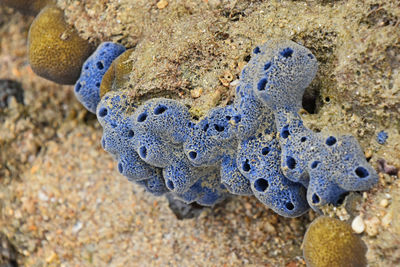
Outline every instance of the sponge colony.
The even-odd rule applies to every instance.
[[[54,6],[50,6],[45,8],[40,12],[31,25],[28,37],[28,49],[29,61],[32,69],[37,75],[60,84],[74,84],[78,78],[80,74],[81,67],[86,59],[93,52],[93,47],[85,40],[80,37],[74,28],[66,23],[63,15],[63,11]]]
[[[303,253],[308,267],[339,267],[341,266],[356,267],[366,266],[366,260],[365,255],[366,251],[366,247],[362,240],[352,232],[351,227],[346,223],[334,218],[326,217],[319,217],[310,224],[303,241]]]

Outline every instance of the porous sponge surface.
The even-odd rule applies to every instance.
[[[105,150],[111,153],[118,161],[118,170],[129,179],[144,185],[149,179],[155,180],[154,192],[159,195],[167,191],[188,203],[196,202],[202,205],[213,205],[225,199],[229,194],[252,195],[279,214],[288,217],[300,216],[311,207],[317,211],[324,204],[339,204],[348,191],[367,190],[377,182],[377,175],[373,168],[366,162],[362,151],[354,137],[322,133],[316,133],[305,127],[298,113],[304,91],[317,73],[317,61],[308,49],[291,41],[281,40],[273,40],[255,48],[249,63],[242,71],[236,93],[235,102],[231,105],[211,109],[206,116],[199,121],[192,120],[187,107],[177,101],[163,98],[152,99],[137,107],[128,101],[128,90],[108,91],[97,106],[97,116],[104,130],[102,143]]]
[[[102,79],[106,72],[110,67],[113,61],[120,55],[125,51],[125,47],[121,45],[110,42],[105,42],[100,45],[92,55],[87,59],[82,68],[80,76],[77,82],[76,82],[74,91],[77,98],[90,112],[95,113],[97,106],[100,101],[100,87]]]

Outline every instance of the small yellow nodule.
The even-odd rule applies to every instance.
[[[305,235],[303,242],[303,254],[308,267],[339,267],[343,266],[354,267],[359,267],[366,266],[366,261],[365,254],[367,249],[364,243],[358,236],[353,233],[350,225],[337,219],[321,216],[312,222]]]

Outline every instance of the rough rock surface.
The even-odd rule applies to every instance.
[[[397,175],[388,175],[385,170],[400,168],[400,106],[400,27],[400,9],[396,0],[338,1],[260,1],[256,0],[228,1],[211,0],[197,1],[171,1],[161,10],[158,1],[96,0],[81,1],[59,0],[58,4],[66,13],[67,20],[75,25],[81,36],[96,41],[119,41],[128,47],[137,47],[131,55],[135,66],[128,85],[139,101],[156,95],[180,99],[191,106],[191,113],[201,117],[210,107],[231,103],[233,86],[253,47],[272,37],[291,39],[308,47],[320,62],[317,78],[307,90],[302,117],[306,125],[314,130],[332,129],[356,135],[371,164],[378,170],[382,158],[386,165],[381,168],[379,185],[361,196],[350,195],[342,208],[326,208],[323,212],[349,221],[360,214],[366,226],[362,237],[368,247],[367,258],[371,266],[396,266],[400,260],[398,248],[400,242],[399,207],[400,184]],[[205,209],[197,219],[178,221],[169,209],[167,200],[151,197],[132,185],[117,173],[111,158],[100,147],[101,130],[94,118],[75,100],[72,87],[55,85],[34,75],[27,64],[26,44],[27,32],[32,19],[0,6],[0,79],[18,80],[25,90],[24,106],[13,100],[1,114],[0,139],[0,228],[18,251],[17,264],[27,266],[51,265],[72,266],[122,266],[134,263],[138,266],[162,265],[181,266],[215,265],[304,266],[300,245],[307,226],[316,215],[312,212],[298,219],[287,219],[280,217],[249,197],[238,197],[213,210]],[[382,146],[376,140],[376,135],[383,130],[390,136]]]

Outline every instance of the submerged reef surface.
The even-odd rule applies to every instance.
[[[222,201],[230,194],[252,195],[279,214],[288,217],[296,217],[306,212],[310,206],[317,211],[325,204],[340,204],[349,191],[367,190],[378,181],[377,172],[367,163],[361,148],[354,137],[332,133],[315,133],[304,125],[299,112],[304,91],[316,75],[318,64],[314,55],[306,48],[294,42],[285,40],[271,40],[253,50],[252,58],[242,71],[233,104],[212,109],[199,121],[192,119],[187,107],[178,101],[164,98],[154,98],[138,106],[129,96],[129,90],[108,90],[100,100],[100,85],[102,78],[114,59],[124,51],[120,46],[107,43],[100,46],[84,65],[91,69],[88,73],[84,70],[75,88],[80,100],[92,113],[97,106],[96,116],[103,128],[102,147],[118,160],[118,169],[121,174],[143,186],[154,195],[170,194],[188,203],[196,202],[201,205],[213,205]],[[84,88],[84,94],[80,96],[82,83],[91,85]]]

